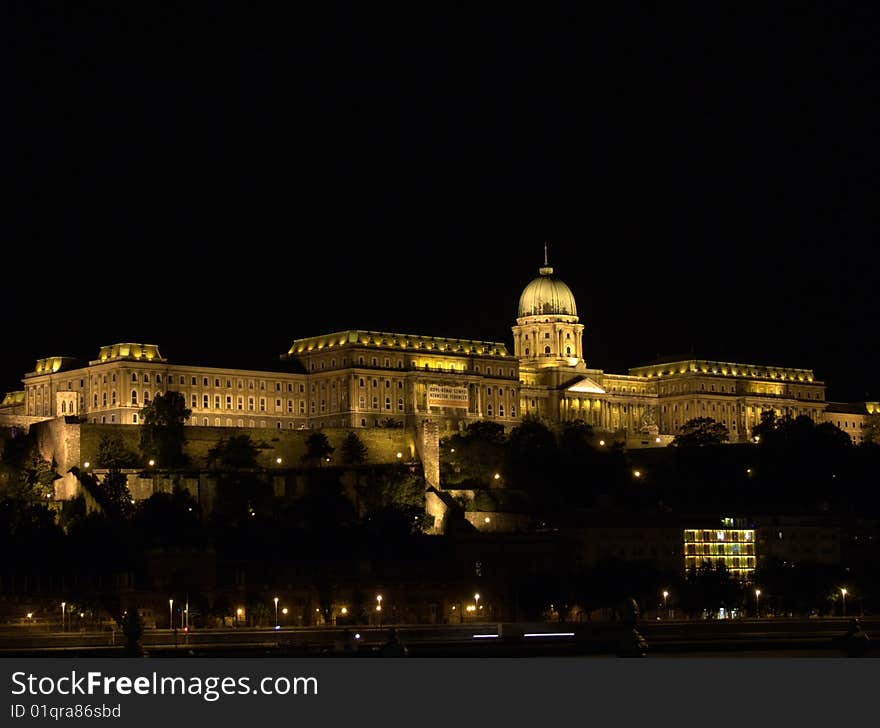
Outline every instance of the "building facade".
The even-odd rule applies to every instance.
[[[573,293],[548,264],[545,251],[544,264],[522,292],[513,333],[513,355],[504,343],[372,331],[352,330],[295,340],[271,371],[178,365],[163,358],[156,344],[122,343],[101,347],[97,357],[83,367],[68,357],[56,356],[38,360],[34,370],[24,375],[24,390],[8,393],[0,406],[0,415],[50,419],[73,414],[92,422],[138,425],[141,408],[162,391],[180,391],[192,410],[191,425],[288,429],[318,427],[414,427],[429,418],[438,424],[440,432],[457,430],[476,420],[494,420],[509,429],[531,414],[551,423],[580,420],[633,446],[665,446],[683,424],[694,417],[709,417],[727,426],[732,442],[748,442],[764,411],[833,422],[858,442],[868,414],[880,410],[875,403],[848,405],[826,403],[825,384],[810,370],[689,358],[668,359],[632,368],[625,374],[609,373],[589,365],[584,356],[585,325],[580,321]]]

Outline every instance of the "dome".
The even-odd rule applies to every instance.
[[[562,281],[554,276],[552,267],[545,266],[539,269],[540,275],[529,283],[522,292],[519,303],[519,310],[518,317],[550,315],[557,315],[577,317],[577,311],[574,297],[568,286]]]

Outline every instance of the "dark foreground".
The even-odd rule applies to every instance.
[[[619,623],[598,622],[567,624],[515,624],[483,623],[434,626],[398,625],[394,627],[411,657],[521,657],[589,655],[612,656],[630,653],[633,643],[631,631]],[[728,621],[670,621],[639,624],[638,629],[647,642],[647,657],[847,657],[846,644],[840,640],[850,624],[844,619],[802,620],[764,619]],[[147,630],[140,644],[148,657],[371,657],[396,654],[385,646],[389,639],[390,627],[339,628],[231,629],[171,633],[167,630]],[[7,628],[0,631],[0,657],[115,657],[124,655],[124,637],[119,633],[100,632],[54,633]],[[862,629],[873,638],[865,656],[880,656],[880,618],[862,618]]]

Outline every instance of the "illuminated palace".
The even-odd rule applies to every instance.
[[[697,359],[677,359],[635,367],[626,374],[614,374],[589,366],[584,357],[585,325],[580,322],[573,293],[548,264],[545,251],[544,264],[521,294],[513,337],[513,355],[504,343],[372,331],[352,330],[295,340],[272,371],[218,368],[177,364],[167,361],[154,344],[124,343],[104,346],[86,367],[62,355],[40,359],[23,380],[24,390],[8,393],[0,407],[0,421],[35,421],[73,415],[95,422],[138,425],[140,409],[161,391],[180,391],[192,411],[191,426],[291,429],[333,427],[416,426],[430,417],[445,431],[458,429],[475,420],[493,420],[511,429],[528,413],[549,422],[582,420],[634,447],[665,445],[684,422],[696,417],[710,417],[728,427],[731,441],[747,441],[764,410],[836,423],[857,442],[868,413],[878,411],[877,403],[842,406],[826,402],[824,382],[816,380],[812,370]]]

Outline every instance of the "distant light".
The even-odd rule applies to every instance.
[[[495,473],[493,477],[494,477],[495,480],[499,480],[501,476],[500,475],[499,473]]]
[[[669,592],[665,590],[662,593],[663,597],[666,598],[669,596]]]
[[[500,636],[497,634],[474,634],[473,637],[475,639],[484,639],[497,638]]]
[[[450,451],[452,453],[456,452],[455,451],[455,448],[451,448]]]
[[[80,618],[83,618],[84,617],[84,613],[82,612],[79,613]]]
[[[559,632],[555,633],[527,633],[522,636],[527,638],[544,637],[561,637],[574,636],[575,632]]]
[[[342,607],[340,611],[342,615],[346,615],[348,612],[347,607]]]
[[[383,609],[382,608],[381,604],[378,604],[376,607],[376,611],[379,612]]]
[[[844,597],[848,592],[849,591],[845,588],[841,588],[841,592]]]
[[[279,465],[282,463],[282,459],[281,457],[277,457],[276,460],[276,464],[280,464]]]
[[[151,467],[155,465],[155,461],[154,459],[150,459],[148,462],[149,466],[151,466]]]
[[[282,613],[282,614],[287,615],[288,613],[288,609],[289,608],[285,607],[281,609]]]
[[[605,445],[605,441],[604,440],[600,440],[599,443],[600,446],[604,446]]]
[[[755,589],[755,591],[756,597],[760,597],[761,593],[762,593],[760,589]]]
[[[32,619],[33,615],[32,611],[27,613],[27,618],[30,619]]]
[[[355,639],[358,640],[362,637],[361,636],[360,633],[356,633],[354,636]]]
[[[488,524],[491,520],[491,518],[487,516],[487,517],[484,518],[484,522]]]
[[[90,467],[90,463],[89,461],[85,461],[83,464],[83,467],[87,469]]]
[[[746,471],[747,474],[752,474],[752,470],[751,468],[747,468]]]
[[[400,459],[402,458],[402,454],[401,452],[397,452],[396,455],[397,458]]]
[[[634,477],[637,478],[641,477],[641,471],[637,470],[634,470],[633,473]]]
[[[275,625],[274,629],[277,631],[278,630],[280,630],[280,625]]]
[[[655,439],[656,444],[661,442],[661,437],[657,436]]]
[[[237,616],[240,617],[242,616],[244,611],[243,609],[239,607],[236,611]]]

